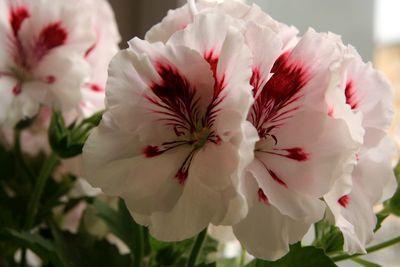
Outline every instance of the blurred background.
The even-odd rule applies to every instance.
[[[241,0],[242,2],[255,3],[261,7],[274,18],[284,23],[295,26],[303,33],[309,26],[319,31],[330,31],[341,35],[345,44],[352,44],[359,52],[365,61],[372,61],[376,68],[384,72],[392,84],[395,92],[395,105],[400,111],[400,0],[394,0],[284,0]],[[110,0],[115,12],[123,39],[120,47],[126,47],[126,42],[134,36],[143,37],[147,30],[163,18],[168,10],[180,6],[186,2],[185,0]],[[400,267],[400,244],[389,249],[374,253],[365,257],[367,259],[386,267]],[[382,228],[378,233],[373,243],[379,243],[400,234],[400,219],[395,217],[387,219]],[[398,128],[400,121],[399,111],[396,115],[392,130],[393,135],[399,140],[400,132]],[[339,266],[361,266],[352,262],[344,262]]]

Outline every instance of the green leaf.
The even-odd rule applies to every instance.
[[[75,234],[65,231],[61,231],[52,223],[52,232],[55,238],[58,251],[67,267],[89,267],[87,266],[106,267],[114,266],[123,267],[129,267],[133,265],[129,255],[121,255],[117,247],[113,245],[104,239],[99,240],[92,236],[86,232],[82,232]]]
[[[189,239],[178,242],[169,243],[165,242],[159,241],[153,238],[150,238],[150,242],[154,256],[155,260],[155,266],[159,267],[160,266],[166,267],[179,266],[184,266],[189,254],[194,239]]]
[[[396,167],[394,172],[397,179],[398,185],[396,192],[394,194],[391,199],[387,200],[384,204],[385,204],[385,209],[386,209],[391,213],[397,216],[400,216],[400,185],[399,187],[400,181],[400,162]]]
[[[266,261],[258,259],[252,261],[245,267],[323,267],[333,267],[338,266],[326,255],[325,255],[323,250],[310,246],[305,247],[301,247],[300,243],[291,246],[289,253],[282,258],[274,262],[270,261]]]
[[[62,114],[58,111],[54,111],[51,121],[48,133],[49,138],[49,142],[53,150],[62,158],[68,158],[76,156],[82,153],[83,146],[89,135],[90,131],[100,123],[103,112],[99,112],[84,120],[78,125],[74,121],[70,126],[66,127]]]
[[[230,267],[237,266],[239,265],[238,260],[237,258],[221,258],[223,259],[218,259],[217,262],[217,267]]]
[[[344,242],[343,236],[340,230],[335,226],[324,220],[321,220],[314,225],[316,230],[316,236],[313,245],[324,250],[326,254],[327,253],[337,252],[342,251]]]
[[[375,227],[374,232],[377,232],[381,227],[384,220],[390,215],[390,210],[389,212],[387,208],[384,208],[383,210],[376,214],[377,222]]]
[[[97,211],[97,215],[105,221],[107,225],[114,234],[118,237],[129,247],[131,251],[136,251],[138,244],[134,243],[135,237],[139,235],[141,230],[139,225],[133,220],[122,199],[119,200],[118,210],[113,209],[106,203],[98,199],[94,199],[93,205]]]
[[[0,233],[1,240],[9,240],[9,242],[13,243],[21,247],[25,247],[30,249],[36,254],[45,262],[49,261],[56,267],[65,267],[65,266],[58,254],[55,245],[52,241],[45,239],[39,235],[26,232],[20,232],[13,230],[9,229],[1,232]]]
[[[204,263],[199,265],[196,265],[196,267],[217,267],[217,263],[215,262],[211,262],[213,263],[207,263],[209,264]]]
[[[1,169],[0,176],[0,181],[3,180],[7,181],[13,177],[15,173],[14,162],[14,156],[12,152],[7,150],[7,149],[0,145],[0,171]]]

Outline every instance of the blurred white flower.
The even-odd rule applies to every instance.
[[[72,108],[63,113],[67,124],[71,123],[76,120],[80,120],[91,115],[96,112],[104,109],[105,87],[108,65],[112,57],[117,53],[120,37],[114,15],[110,5],[106,0],[87,0],[83,1],[77,1],[78,6],[85,9],[78,10],[72,9],[67,12],[75,12],[79,15],[73,31],[82,31],[81,27],[88,28],[91,37],[85,44],[83,48],[75,51],[79,55],[80,60],[73,63],[80,65],[84,59],[83,65],[88,63],[89,68],[86,74],[85,82],[81,81],[79,88],[64,88],[81,95],[81,100],[76,102]],[[51,117],[51,106],[42,106],[37,113],[33,123],[30,127],[21,132],[21,145],[24,152],[34,156],[41,151],[48,153],[50,149],[48,142],[47,131]],[[82,173],[81,169],[80,156],[67,161],[64,169],[73,173],[78,176]],[[13,144],[13,136],[14,132],[12,128],[3,126],[1,129],[4,141],[9,144]],[[41,5],[45,2],[36,0],[25,6]],[[84,13],[85,19],[92,23],[83,23],[79,19],[80,13]],[[58,3],[60,9],[67,5],[59,3],[65,1],[69,7],[68,1],[63,0]],[[60,103],[64,103],[64,98],[60,95]],[[66,51],[62,49],[62,54]],[[31,22],[27,19],[26,23]]]
[[[15,1],[9,0],[0,2],[0,33],[3,37],[0,41],[0,85],[1,89],[0,124],[7,124],[12,126],[20,120],[36,115],[41,104],[63,110],[70,110],[78,104],[81,98],[80,88],[88,74],[88,66],[83,58],[85,52],[95,40],[95,35],[92,29],[92,20],[88,12],[83,12],[88,7],[79,2],[73,6],[67,1],[57,0]]]

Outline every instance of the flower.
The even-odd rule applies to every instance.
[[[80,99],[80,87],[87,74],[87,66],[81,56],[94,40],[94,36],[91,30],[91,19],[86,12],[80,12],[86,8],[83,4],[71,5],[67,2],[59,0],[57,1],[40,0],[36,1],[4,1],[0,3],[1,20],[0,20],[2,39],[0,43],[0,81],[2,92],[0,114],[0,123],[12,125],[22,119],[36,115],[41,104],[65,110],[72,108]]]
[[[96,39],[86,51],[84,56],[86,60],[90,65],[90,76],[89,80],[85,82],[81,89],[82,95],[82,100],[78,109],[74,111],[77,112],[78,119],[84,117],[88,117],[93,114],[93,113],[104,109],[105,87],[108,74],[107,72],[109,64],[112,58],[116,54],[119,49],[118,45],[121,39],[113,11],[107,0],[84,0],[83,3],[87,4],[90,8],[91,14],[94,19],[94,25],[92,29],[96,34]]]
[[[302,37],[294,48],[286,52],[274,49],[273,40],[277,39],[270,32],[260,28],[259,32],[253,32],[248,38],[254,57],[252,83],[255,100],[248,118],[257,130],[260,139],[255,146],[255,158],[249,166],[242,180],[249,207],[249,212],[246,218],[233,227],[235,235],[252,255],[263,259],[276,260],[288,252],[289,245],[301,240],[312,224],[322,219],[326,205],[319,199],[327,192],[342,173],[347,169],[343,167],[351,164],[349,160],[360,145],[351,135],[345,121],[330,117],[329,101],[337,101],[330,96],[332,73],[331,66],[341,60],[341,50],[335,41],[340,38],[332,34],[317,33],[311,29]]]
[[[118,50],[118,45],[120,38],[114,16],[110,5],[104,0],[86,0],[80,2],[78,6],[84,5],[85,16],[89,16],[91,22],[91,36],[96,36],[96,38],[91,38],[91,43],[87,42],[84,48],[75,50],[79,53],[80,60],[73,62],[73,64],[82,64],[82,60],[84,60],[83,64],[90,66],[89,71],[86,75],[84,84],[83,80],[79,83],[80,89],[74,88],[69,88],[71,92],[81,96],[81,99],[74,104],[71,109],[64,110],[63,113],[67,124],[81,120],[104,108],[104,100],[105,94],[104,89],[107,77],[107,70],[109,62]],[[34,156],[41,151],[48,153],[50,149],[47,139],[47,130],[50,122],[51,114],[51,106],[42,105],[38,112],[36,113],[34,121],[30,127],[21,132],[21,145],[24,152]],[[79,166],[79,160],[74,158],[65,163],[67,169],[77,175],[81,173]],[[3,126],[1,130],[4,136],[5,142],[11,144],[13,143],[13,128]],[[87,23],[84,20],[85,24],[78,24],[72,31],[76,31],[81,27],[86,27]],[[36,5],[43,4],[39,1],[36,1]],[[82,13],[83,9],[78,11],[74,10],[72,11]],[[77,69],[80,66],[70,66]],[[62,54],[67,48],[63,47]],[[60,99],[60,103],[63,103],[64,99]],[[65,8],[63,4],[60,9]],[[66,52],[67,55],[71,52]]]
[[[396,181],[393,170],[392,162],[398,153],[392,140],[388,138],[387,133],[391,122],[393,110],[392,103],[392,94],[390,86],[384,77],[372,68],[371,64],[365,64],[354,48],[350,46],[345,49],[345,63],[342,67],[338,82],[338,88],[345,97],[344,99],[353,112],[362,114],[362,123],[365,133],[362,146],[355,156],[356,164],[352,173],[341,178],[324,198],[329,207],[331,220],[342,232],[344,237],[344,250],[349,253],[366,253],[365,246],[372,238],[376,222],[376,217],[373,210],[373,206],[390,197],[396,189]],[[347,120],[349,127],[354,127],[353,121]]]
[[[100,187],[106,194],[122,196],[136,221],[141,224],[148,225],[152,235],[159,239],[169,241],[192,237],[210,224],[221,225],[230,225],[239,221],[247,212],[245,201],[238,189],[239,178],[244,167],[252,160],[254,143],[258,139],[254,129],[246,119],[252,100],[250,83],[251,73],[251,54],[240,31],[234,27],[234,19],[218,12],[198,13],[192,8],[193,21],[169,37],[166,43],[158,42],[152,43],[135,38],[129,42],[129,48],[119,52],[110,65],[108,82],[106,88],[106,111],[99,127],[92,132],[84,148],[83,156],[87,179],[93,186]]]

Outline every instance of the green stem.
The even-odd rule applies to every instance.
[[[197,259],[202,248],[202,246],[207,236],[207,228],[206,228],[198,234],[196,238],[192,247],[190,255],[187,262],[186,263],[186,267],[194,267],[196,263]]]
[[[34,182],[34,175],[26,164],[24,159],[23,156],[22,151],[20,137],[21,139],[21,132],[19,129],[15,129],[14,132],[14,155],[16,160],[17,166],[22,171],[22,175],[24,175],[27,179],[29,181],[32,183]]]
[[[31,196],[30,201],[28,205],[26,222],[25,229],[29,229],[33,226],[42,194],[47,181],[52,171],[56,165],[58,160],[57,155],[53,152],[50,156],[44,163],[40,171],[39,176],[34,187],[34,190]]]
[[[22,248],[21,253],[21,258],[20,267],[26,267],[26,256],[27,250],[26,248]]]
[[[247,253],[244,247],[242,247],[241,255],[240,259],[240,263],[239,265],[240,267],[244,267],[245,265],[246,255]]]
[[[137,229],[137,233],[135,236],[135,244],[133,254],[134,252],[134,259],[133,266],[136,267],[142,267],[144,250],[143,233],[143,232],[140,226]]]
[[[369,254],[387,247],[389,247],[398,243],[400,243],[400,236],[398,237],[397,237],[379,244],[372,246],[366,249],[367,253]],[[331,258],[332,260],[336,262],[354,258],[360,256],[364,254],[358,254],[350,255],[344,254],[346,255],[339,255]]]
[[[143,237],[143,247],[144,257],[143,261],[144,263],[144,267],[150,266],[151,256],[151,246],[149,238],[149,233],[147,228],[143,226],[140,228],[142,229]]]

